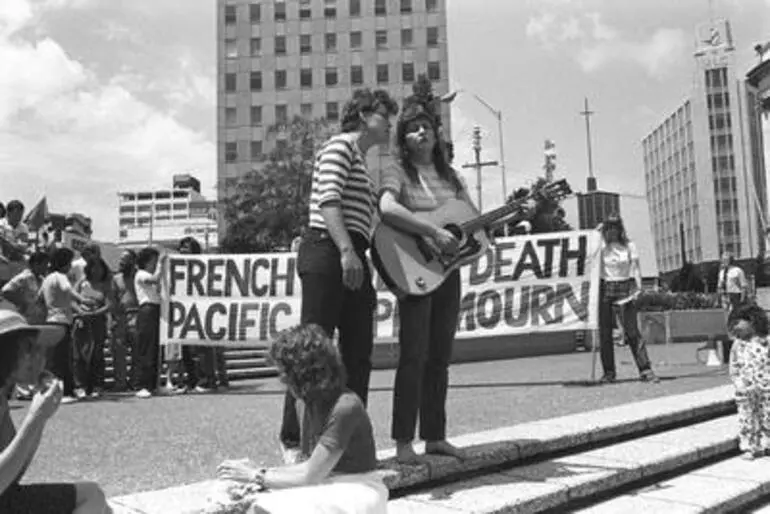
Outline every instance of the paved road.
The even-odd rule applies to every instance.
[[[235,384],[230,393],[138,400],[130,396],[110,396],[98,401],[63,406],[46,429],[42,446],[24,481],[97,480],[112,495],[165,487],[211,478],[216,465],[225,459],[248,456],[269,465],[278,464],[277,434],[283,391],[276,379]],[[448,410],[449,436],[456,435],[610,406],[623,403],[718,386],[728,382],[724,372],[698,365],[695,360],[695,344],[677,344],[667,356],[662,347],[651,347],[650,354],[663,380],[658,385],[639,383],[628,350],[620,347],[617,357],[620,382],[609,386],[588,386],[584,384],[591,374],[591,354],[585,353],[459,365],[452,367]],[[389,435],[393,371],[378,371],[373,374],[370,412],[375,426],[378,448],[391,446]],[[13,417],[18,421],[26,409],[25,404],[14,403]]]

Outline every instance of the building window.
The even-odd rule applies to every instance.
[[[428,76],[429,80],[433,81],[437,81],[441,79],[440,66],[440,62],[428,62]]]
[[[302,117],[308,119],[312,119],[313,117],[313,105],[310,103],[303,103],[300,107],[300,112]]]
[[[274,47],[275,45],[274,51],[276,55],[286,55],[286,36],[276,36],[274,40]]]
[[[274,5],[275,5],[274,18],[275,21],[286,21],[286,3],[283,1],[276,1]]]
[[[329,19],[335,19],[336,17],[336,8],[334,7],[325,7],[324,10],[324,18]]]
[[[378,16],[386,16],[387,14],[387,10],[386,6],[387,2],[386,0],[375,0],[375,15]]]
[[[389,82],[389,68],[388,64],[377,64],[377,84],[384,84]]]
[[[238,57],[237,44],[237,40],[233,38],[231,39],[229,38],[225,40],[225,54],[227,59],[234,59]]]
[[[376,43],[376,47],[379,49],[387,49],[387,30],[377,30],[375,39]]]
[[[236,77],[236,73],[225,73],[225,92],[235,92],[237,83]]]
[[[262,91],[262,75],[260,71],[254,71],[250,73],[250,91]]]
[[[400,10],[401,14],[408,14],[412,13],[412,0],[401,0],[400,3]]]
[[[364,81],[363,78],[363,67],[359,65],[355,65],[351,67],[351,85],[362,85]]]
[[[262,124],[262,106],[253,105],[250,110],[251,126],[258,126]]]
[[[438,6],[438,0],[426,0],[426,9],[428,12],[432,12],[437,10]]]
[[[308,19],[312,18],[311,0],[300,0],[299,15],[300,19]]]
[[[225,5],[225,11],[224,16],[226,25],[233,25],[237,23],[236,5]]]
[[[325,82],[326,86],[336,86],[338,83],[338,74],[336,68],[326,68],[325,77]]]
[[[237,146],[237,142],[225,142],[225,161],[231,163],[236,161],[238,157]]]
[[[413,43],[413,30],[410,28],[406,29],[401,29],[401,47],[411,47]]]
[[[225,122],[228,127],[233,127],[237,125],[237,111],[235,107],[225,107]]]
[[[263,141],[251,141],[250,147],[251,159],[254,160],[258,160],[262,158],[263,150]]]
[[[300,86],[303,88],[312,88],[312,69],[302,69],[300,72]]]
[[[275,79],[275,89],[285,89],[287,86],[287,74],[286,70],[276,70],[274,75]]]
[[[427,47],[434,47],[438,46],[439,38],[439,34],[438,27],[427,27]]]
[[[350,33],[350,45],[351,49],[360,49],[362,45],[362,32],[358,31],[354,31]]]
[[[283,104],[275,105],[275,121],[278,123],[285,123],[288,119],[288,112],[287,105]]]
[[[326,102],[326,119],[329,121],[337,121],[339,118],[339,110],[337,102]]]
[[[312,40],[311,35],[305,34],[300,35],[300,54],[308,54],[312,52]]]
[[[414,63],[402,63],[402,81],[406,83],[412,83],[415,79],[415,72]]]
[[[349,17],[361,17],[361,0],[349,0]]]
[[[253,3],[249,5],[249,16],[251,24],[259,24],[261,21],[261,5],[258,3]]]
[[[337,37],[336,33],[327,33],[325,36],[325,48],[327,53],[332,52],[337,52]]]
[[[259,38],[251,38],[250,43],[250,54],[253,56],[257,56],[261,54],[261,39]]]

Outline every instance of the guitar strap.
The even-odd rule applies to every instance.
[[[423,174],[418,167],[418,176],[421,186],[424,190],[425,194],[433,203],[435,205],[438,203],[435,196],[433,192],[428,186],[424,179]]]

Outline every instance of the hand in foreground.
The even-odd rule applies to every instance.
[[[432,238],[435,243],[441,252],[447,254],[451,254],[456,252],[459,246],[459,242],[452,233],[447,230],[442,228],[438,228],[433,235]]]
[[[58,408],[62,399],[63,391],[61,380],[52,380],[46,389],[40,390],[34,394],[28,414],[32,418],[46,421],[51,418]]]
[[[347,288],[353,290],[358,290],[363,283],[364,277],[364,272],[363,263],[353,249],[346,249],[341,252],[341,264],[343,285]]]
[[[239,460],[227,460],[220,464],[217,469],[217,477],[224,480],[230,480],[240,482],[250,482],[254,480],[257,469],[253,462],[248,459],[241,459]]]

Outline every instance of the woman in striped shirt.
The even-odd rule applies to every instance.
[[[397,113],[397,103],[383,90],[359,89],[345,106],[341,123],[341,133],[330,138],[318,152],[314,166],[309,206],[309,224],[298,249],[297,270],[302,282],[302,301],[301,324],[319,324],[331,338],[338,329],[340,350],[347,373],[347,385],[366,405],[373,343],[373,315],[376,297],[365,253],[368,248],[375,209],[375,189],[366,165],[366,154],[373,147],[388,143],[390,136],[390,117]],[[300,428],[293,397],[287,393],[285,400],[281,436],[285,461],[292,462],[299,456]]]

